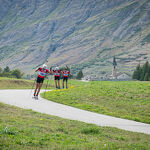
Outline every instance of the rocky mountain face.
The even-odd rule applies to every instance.
[[[0,0],[0,66],[5,67],[7,64],[11,68],[19,68],[26,72],[32,72],[34,68],[46,62],[49,66],[53,64],[65,65],[67,64],[72,66],[72,70],[74,73],[78,70],[82,69],[85,74],[97,75],[104,74],[111,74],[112,62],[114,55],[116,58],[118,66],[118,71],[122,71],[132,73],[132,71],[139,62],[142,63],[150,59],[150,0]]]

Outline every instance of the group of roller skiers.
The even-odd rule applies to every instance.
[[[44,81],[44,79],[48,73],[49,74],[54,75],[54,77],[56,89],[60,89],[60,79],[62,75],[63,81],[62,88],[64,88],[64,84],[66,81],[66,88],[68,88],[68,79],[69,75],[71,75],[70,71],[69,70],[68,66],[67,66],[62,70],[61,71],[59,67],[53,67],[55,68],[51,67],[50,69],[47,69],[47,65],[45,63],[44,65],[36,70],[35,71],[35,72],[39,72],[39,73],[36,80],[36,86],[34,91],[33,98],[38,99],[38,97],[39,93]]]

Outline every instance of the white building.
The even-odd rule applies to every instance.
[[[131,80],[132,78],[129,74],[125,73],[120,73],[116,74],[116,79],[121,80]]]
[[[119,72],[121,73],[116,73],[115,76],[111,75],[110,75],[109,79],[114,80],[131,80],[132,78],[129,74],[125,73],[123,73]]]

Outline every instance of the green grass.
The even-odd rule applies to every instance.
[[[121,149],[126,150],[146,150],[150,149],[150,135],[147,135],[139,133],[130,132],[114,128],[106,127],[99,127],[95,125],[83,123],[78,121],[67,120],[52,116],[39,113],[29,110],[25,110],[15,107],[7,105],[0,103],[0,150],[41,150],[41,149],[46,150],[46,149],[53,150],[108,150],[112,150],[116,149],[117,150]]]
[[[108,81],[92,81],[87,83],[76,81],[72,81],[71,85],[75,88],[69,88],[67,91],[66,89],[62,90],[56,90],[45,93],[46,99],[60,103],[68,105],[98,113],[124,118],[137,121],[146,123],[150,123],[150,90],[150,82],[123,81],[118,82]]]
[[[35,86],[34,81],[34,80],[17,79],[14,78],[0,77],[0,89],[32,89],[33,83]],[[49,83],[48,81],[48,88],[47,86],[48,90],[50,87],[51,89],[54,88],[54,81],[50,81]],[[44,83],[42,88],[44,89],[46,88],[47,80],[44,80]]]
[[[34,81],[31,80],[17,79],[12,78],[0,77],[0,89],[31,89]]]

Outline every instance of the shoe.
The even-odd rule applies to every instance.
[[[34,94],[32,98],[35,99],[36,96]]]
[[[36,94],[35,99],[36,100],[38,100],[38,96]]]

